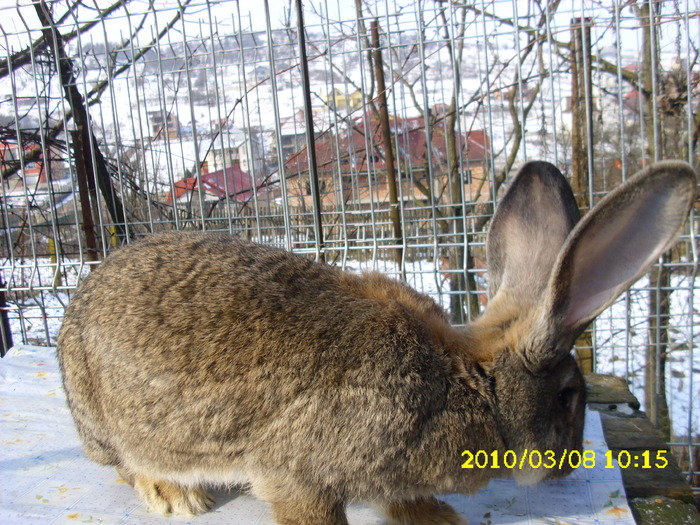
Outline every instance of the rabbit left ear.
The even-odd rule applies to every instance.
[[[556,331],[576,336],[603,310],[645,273],[664,251],[668,249],[682,229],[695,197],[697,180],[694,170],[685,162],[667,161],[655,164],[637,174],[605,197],[588,213],[572,232],[562,250],[549,284],[548,308]]]
[[[487,241],[487,257],[489,273],[489,296],[493,297],[499,289],[508,290],[509,298],[515,303],[531,303],[539,300],[546,287],[559,252],[570,232],[579,219],[579,211],[570,187],[563,175],[554,165],[546,162],[529,162],[523,166],[511,183],[496,210],[492,219]]]

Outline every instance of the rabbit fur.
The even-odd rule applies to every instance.
[[[271,247],[254,244],[224,234],[174,232],[155,234],[111,254],[84,280],[67,308],[57,347],[68,402],[87,456],[98,462],[115,466],[151,508],[164,513],[199,514],[215,503],[205,488],[214,485],[242,485],[270,504],[277,523],[298,525],[346,524],[345,506],[348,501],[366,501],[384,513],[389,524],[464,524],[464,518],[432,494],[476,491],[494,477],[514,476],[523,484],[566,475],[571,468],[462,469],[462,451],[554,451],[581,449],[586,386],[569,348],[587,324],[645,272],[680,232],[696,191],[694,170],[681,162],[662,162],[640,173],[606,197],[581,222],[570,187],[556,167],[541,161],[526,164],[512,181],[493,218],[487,243],[490,303],[481,317],[463,328],[452,328],[445,313],[432,299],[379,273],[353,274]]]

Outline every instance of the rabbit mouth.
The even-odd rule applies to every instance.
[[[513,476],[518,485],[523,486],[529,486],[537,484],[548,478],[550,474],[547,469],[539,468],[533,468],[527,465],[522,468],[513,468]]]
[[[554,457],[554,452],[550,451],[543,456],[537,449],[525,449],[523,453],[519,456],[522,461],[512,469],[513,476],[518,485],[525,486],[534,485],[546,480],[550,480],[559,479],[567,476],[574,470],[566,459],[566,449],[564,452],[564,460],[562,460],[560,466],[557,462],[551,463]],[[546,457],[546,462],[542,459]]]

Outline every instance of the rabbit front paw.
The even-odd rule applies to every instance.
[[[429,497],[408,501],[394,502],[387,504],[383,510],[387,520],[387,525],[468,525],[467,520],[451,506],[433,497]]]
[[[139,495],[147,504],[149,508],[164,515],[173,514],[194,516],[205,512],[212,508],[215,502],[210,493],[201,487],[186,487],[166,481],[152,479],[137,475],[134,481],[134,487]]]

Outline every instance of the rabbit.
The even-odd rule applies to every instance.
[[[465,518],[433,494],[475,492],[495,477],[514,477],[518,483],[530,484],[567,475],[572,469],[568,461],[555,468],[533,468],[528,461],[513,468],[462,468],[462,451],[524,455],[526,450],[550,451],[557,456],[581,448],[586,397],[584,379],[569,349],[588,323],[640,277],[680,233],[696,192],[696,174],[685,162],[667,161],[648,167],[604,198],[581,221],[569,184],[554,165],[530,161],[516,174],[495,212],[488,235],[489,303],[480,317],[464,327],[452,327],[446,314],[431,298],[377,272],[352,274],[276,248],[243,241],[226,234],[186,232],[157,233],[112,253],[81,284],[67,308],[56,346],[67,399],[87,457],[115,467],[153,511],[197,515],[214,506],[209,486],[242,486],[269,504],[276,523],[290,525],[346,525],[345,505],[352,501],[365,501],[383,514],[390,525],[428,524],[449,525],[466,524]]]

